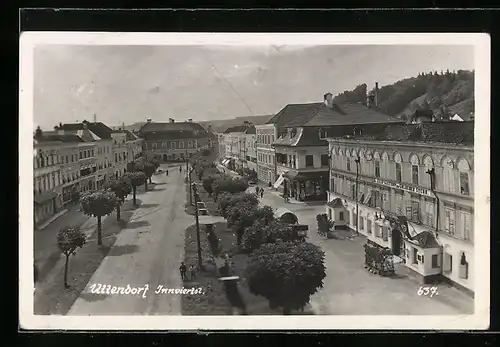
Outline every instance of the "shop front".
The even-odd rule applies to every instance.
[[[299,201],[326,201],[327,197],[327,193],[328,171],[320,172],[305,172],[289,171],[284,174],[285,181],[284,190],[288,193],[290,197],[294,198]]]
[[[65,205],[71,203],[77,203],[79,198],[79,182],[77,182],[62,188],[62,193],[63,205]]]

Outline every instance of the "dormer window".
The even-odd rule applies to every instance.
[[[321,128],[320,130],[319,128],[319,137],[322,141],[323,140],[327,138],[327,131],[325,129]]]
[[[290,137],[292,138],[296,136],[297,130],[296,128],[292,128],[290,133]]]

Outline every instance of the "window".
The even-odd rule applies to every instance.
[[[464,252],[462,252],[461,255],[460,260],[459,273],[459,277],[463,279],[467,279],[468,277],[468,263],[467,258]]]
[[[445,208],[445,231],[451,235],[454,235],[455,233],[455,211],[449,208]]]
[[[364,229],[364,218],[360,216],[359,217],[359,229],[362,230]]]
[[[402,178],[401,163],[395,163],[396,177],[396,181],[401,182]]]
[[[325,129],[320,129],[319,132],[319,138],[322,139],[326,139],[327,137],[327,133]]]
[[[434,268],[439,268],[438,258],[438,254],[433,254],[431,258],[431,267]]]
[[[356,186],[355,184],[351,184],[351,196],[354,201],[356,198]]]
[[[395,193],[396,203],[396,214],[398,215],[402,215],[403,213],[403,196],[402,192],[397,192]]]
[[[321,157],[321,166],[327,166],[329,165],[329,161],[328,154],[322,154]]]
[[[471,227],[471,216],[469,213],[461,211],[460,214],[461,233],[464,240],[471,241],[473,240],[473,237]]]
[[[188,148],[192,148],[193,146],[193,144],[191,140],[189,140],[188,143]]]
[[[344,212],[342,211],[340,212],[339,213],[339,219],[340,221],[344,221]]]
[[[80,152],[79,155],[79,159],[82,159],[83,157],[83,152]]]
[[[176,142],[171,142],[171,149],[176,149]]]
[[[305,160],[306,158],[306,167],[310,167],[313,166],[314,162],[313,157],[313,155],[306,155]]]
[[[388,241],[388,228],[386,226],[382,226],[381,229],[382,233],[382,237],[383,241]]]
[[[468,173],[466,172],[460,172],[460,191],[462,195],[470,195],[469,188],[469,180]]]
[[[453,193],[455,192],[455,188],[454,169],[454,164],[451,159],[447,158],[443,158],[443,176],[444,190]]]
[[[380,163],[377,159],[375,162],[375,177],[380,178]]]
[[[184,142],[180,141],[179,143],[179,147],[180,149],[184,148]]]
[[[418,264],[418,250],[416,248],[412,247],[412,253],[413,255],[412,260],[412,264]]]
[[[429,201],[425,201],[424,205],[423,218],[423,222],[425,225],[433,227],[434,225],[434,203]]]
[[[351,167],[350,158],[348,157],[346,157],[346,169],[347,171],[351,171]]]
[[[412,174],[412,182],[414,185],[418,185],[419,183],[419,172],[418,167],[417,165],[413,165],[411,166]]]
[[[411,221],[415,222],[416,223],[420,223],[420,205],[418,201],[411,201]]]
[[[372,221],[369,219],[367,219],[367,232],[370,236],[372,233]]]

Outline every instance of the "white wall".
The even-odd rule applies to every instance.
[[[447,253],[452,255],[452,272],[443,272],[443,276],[444,276],[472,291],[474,291],[474,247],[471,243],[462,241],[446,234],[440,233],[439,236],[439,241],[443,247],[443,254]],[[459,278],[459,271],[461,255],[462,252],[465,252],[468,263],[468,279]]]

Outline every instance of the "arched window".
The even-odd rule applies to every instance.
[[[391,173],[389,169],[390,165],[389,161],[389,157],[387,153],[388,152],[384,152],[381,157],[382,165],[382,177],[387,178],[391,178]]]
[[[470,194],[470,189],[469,182],[470,178],[469,176],[470,170],[470,166],[468,162],[464,159],[460,159],[457,164],[457,167],[459,172],[460,192],[462,195],[466,195],[469,196]]]
[[[442,159],[443,175],[443,185],[445,190],[449,192],[454,193],[455,191],[454,163],[453,162],[449,157],[445,157]]]
[[[423,181],[425,182],[423,182],[426,187],[433,188],[435,188],[431,186],[431,177],[429,173],[434,167],[434,163],[431,156],[427,155],[425,155],[423,159],[423,163],[425,172],[425,178]]]
[[[373,155],[374,167],[374,174],[376,178],[380,178],[381,174],[380,166],[380,159],[381,161],[380,153],[377,151],[375,151]]]
[[[419,185],[419,160],[417,156],[418,155],[413,154],[410,156],[411,174],[411,180],[412,184],[417,185]]]
[[[400,154],[399,153],[395,153],[394,157],[395,167],[395,175],[397,183],[402,181],[402,158]]]

